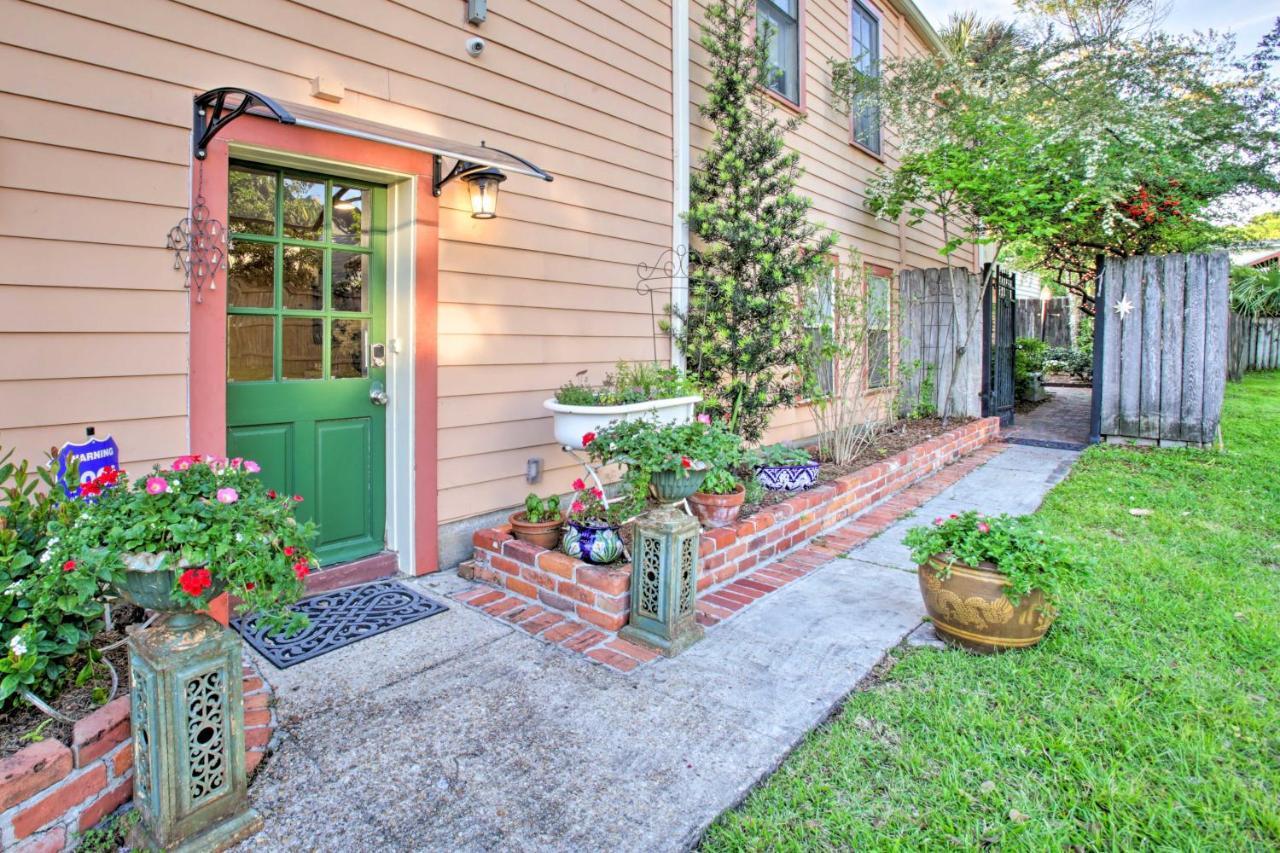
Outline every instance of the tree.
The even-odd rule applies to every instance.
[[[969,240],[993,244],[1080,295],[1088,309],[1096,256],[1196,250],[1221,240],[1221,229],[1211,223],[1214,204],[1227,197],[1280,190],[1280,104],[1274,71],[1280,26],[1249,57],[1237,63],[1231,38],[1212,34],[1178,38],[1157,29],[1158,9],[1151,0],[1023,0],[1027,24],[989,23],[970,15],[952,19],[943,35],[947,49],[940,55],[889,61],[879,77],[860,75],[849,61],[833,61],[833,79],[848,109],[859,99],[873,98],[900,142],[899,168],[882,171],[869,187],[868,208],[886,219],[941,217],[948,232],[944,255]]]
[[[1280,211],[1269,211],[1254,216],[1243,226],[1231,229],[1230,236],[1232,242],[1241,243],[1250,243],[1280,240]]]
[[[677,314],[676,338],[686,357],[686,366],[705,389],[707,410],[727,417],[732,429],[750,441],[760,439],[775,408],[794,403],[813,388],[812,340],[805,326],[802,296],[829,272],[835,237],[809,221],[810,200],[795,192],[802,171],[797,154],[785,147],[784,134],[797,126],[797,119],[780,120],[764,89],[771,73],[768,58],[769,27],[762,27],[753,40],[745,37],[755,12],[755,0],[724,0],[708,7],[701,42],[709,55],[712,74],[701,113],[713,126],[713,136],[691,178],[691,204],[687,219],[695,242],[690,260],[688,309]]]

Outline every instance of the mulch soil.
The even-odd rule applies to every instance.
[[[73,725],[50,717],[23,699],[19,699],[16,707],[0,712],[0,758],[7,757],[33,742],[36,738],[22,739],[44,724],[39,739],[55,738],[65,744],[71,744]],[[99,708],[92,698],[93,687],[110,688],[110,675],[104,667],[99,667],[99,673],[83,686],[75,686],[75,676],[85,664],[85,656],[78,656],[68,668],[63,689],[54,697],[40,697],[53,708],[73,720],[81,719]],[[132,605],[118,605],[112,611],[114,630],[101,632],[92,642],[93,647],[102,648],[123,640],[128,626],[144,621],[145,611]],[[126,695],[129,689],[128,645],[122,644],[103,655],[114,667],[119,679],[117,696]]]
[[[842,465],[820,460],[818,482],[823,483],[840,478],[972,421],[966,417],[950,417],[944,427],[942,418],[904,419],[883,431],[856,457],[849,463]],[[799,493],[782,491],[768,491],[759,502],[744,504],[739,517],[745,519],[759,510],[782,502]]]

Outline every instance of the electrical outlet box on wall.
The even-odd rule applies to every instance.
[[[474,25],[483,24],[487,17],[487,0],[466,0],[467,12],[467,23]]]

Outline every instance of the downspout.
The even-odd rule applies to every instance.
[[[676,341],[680,315],[687,310],[688,302],[687,255],[689,243],[689,233],[686,218],[689,209],[690,181],[689,50],[689,0],[672,0],[672,137],[673,199],[671,248],[673,265],[671,299],[673,314],[671,319],[672,337],[672,364],[685,368],[685,358]]]

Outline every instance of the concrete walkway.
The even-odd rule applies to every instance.
[[[450,611],[283,671],[261,667],[275,688],[282,736],[249,792],[267,825],[243,850],[681,850],[695,843],[705,827],[780,763],[808,730],[819,724],[884,654],[919,624],[923,612],[913,568],[900,541],[903,531],[924,519],[972,507],[991,513],[1031,511],[1068,468],[1075,453],[1012,445],[876,539],[751,605],[682,656],[621,674],[527,636],[512,626],[454,603]],[[439,598],[469,584],[448,573],[412,582]]]

